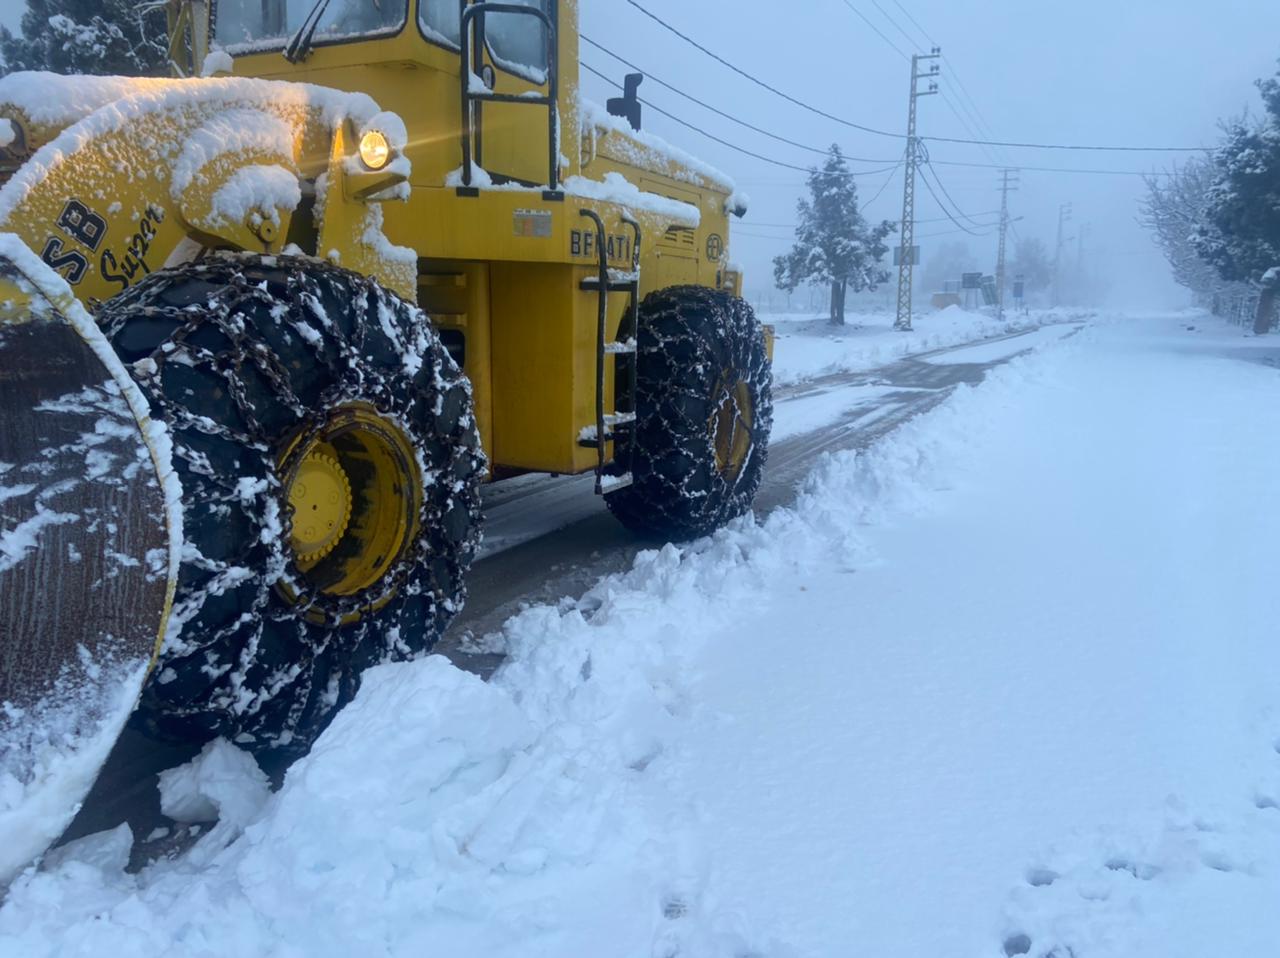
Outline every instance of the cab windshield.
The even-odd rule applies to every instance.
[[[485,34],[490,54],[498,67],[540,84],[546,82],[547,58],[547,31],[541,20],[534,16],[505,13],[488,13],[486,17]],[[456,49],[459,43],[460,4],[455,0],[421,0],[419,11],[420,26],[429,39]],[[551,0],[506,0],[549,12]]]
[[[218,46],[233,52],[283,48],[298,30],[316,5],[316,0],[217,0],[215,34]],[[330,0],[319,20],[312,41],[315,45],[371,35],[382,35],[398,32],[406,20],[409,0]]]

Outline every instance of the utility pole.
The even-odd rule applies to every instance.
[[[1065,224],[1071,221],[1072,216],[1073,204],[1069,202],[1060,205],[1054,263],[1053,286],[1053,306],[1057,308],[1061,300],[1061,281],[1062,259],[1065,242]]]
[[[1002,320],[1004,316],[1004,311],[1006,268],[1006,244],[1009,225],[1008,195],[1011,190],[1017,191],[1017,169],[1004,169],[1001,174],[1002,178],[1001,189],[1002,198],[996,274],[997,298],[997,319]]]
[[[932,95],[938,93],[938,85],[935,78],[940,74],[939,66],[935,63],[927,74],[919,74],[919,65],[922,60],[937,60],[941,54],[940,48],[935,46],[928,55],[913,54],[912,60],[906,149],[904,159],[904,196],[901,226],[901,244],[898,250],[899,279],[896,318],[894,328],[901,331],[911,331],[913,270],[916,252],[914,244],[914,203],[916,170],[919,157],[919,146],[916,134],[917,112],[917,99],[922,96]],[[920,79],[930,79],[929,89],[922,91],[918,88]]]

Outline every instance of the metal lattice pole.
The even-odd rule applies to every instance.
[[[1063,251],[1066,240],[1065,235],[1065,226],[1072,218],[1073,203],[1060,204],[1054,264],[1052,306],[1057,307],[1061,302],[1061,276]]]
[[[1017,179],[1011,180],[1011,176],[1016,176],[1017,171],[1012,169],[1003,169],[1002,174],[1001,192],[1002,198],[996,273],[997,299],[997,318],[1003,321],[1006,283],[1006,257],[1007,235],[1009,224],[1008,195],[1011,190],[1016,190]]]
[[[936,94],[939,88],[935,79],[940,71],[936,64],[929,73],[922,76],[918,71],[920,61],[938,59],[942,51],[935,46],[928,55],[913,54],[912,59],[906,149],[904,159],[904,195],[901,225],[901,244],[898,251],[899,278],[896,319],[894,329],[904,331],[911,331],[913,274],[916,252],[914,244],[914,210],[916,170],[919,157],[919,146],[916,133],[917,115],[917,99],[921,96]],[[918,81],[924,78],[931,78],[930,89],[919,91]]]

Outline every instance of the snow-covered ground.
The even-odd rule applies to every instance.
[[[525,610],[504,628],[511,660],[488,685],[438,658],[372,670],[359,696],[274,794],[226,746],[165,783],[168,808],[222,807],[224,821],[185,856],[126,875],[127,835],[96,836],[61,852],[48,869],[20,877],[0,912],[0,953],[7,955],[146,955],[775,956],[912,955],[1165,958],[1271,954],[1280,935],[1280,595],[1275,588],[1280,511],[1270,507],[1280,458],[1280,341],[1244,338],[1204,318],[1133,317],[1100,322],[1010,364],[862,454],[838,453],[820,464],[796,504],[689,546],[643,553],[630,573],[606,579],[579,600]]]
[[[891,313],[848,314],[846,327],[833,327],[825,317],[806,313],[760,314],[760,319],[775,329],[774,384],[786,386],[830,374],[861,371],[890,363],[906,355],[933,350],[1051,323],[1072,322],[1086,317],[1090,313],[1071,309],[1033,310],[1025,314],[1009,310],[1002,322],[985,313],[966,311],[956,305],[940,311],[923,313],[915,317],[911,333],[893,330],[894,317]]]

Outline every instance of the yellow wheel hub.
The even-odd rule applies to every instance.
[[[291,545],[301,565],[313,563],[331,553],[347,530],[351,514],[352,499],[350,483],[337,458],[314,449],[300,463],[288,490],[287,498],[293,510],[293,524]]]
[[[385,603],[394,593],[394,584],[383,579],[405,555],[417,536],[423,500],[422,477],[414,446],[401,425],[363,402],[332,409],[322,427],[309,433],[306,442],[295,438],[280,458],[280,471],[292,517],[290,544],[306,595],[344,597],[363,595],[373,608]],[[287,600],[300,601],[304,596],[285,583],[280,586]]]
[[[745,464],[752,446],[752,432],[754,424],[754,408],[747,382],[726,369],[713,394],[716,404],[708,421],[708,432],[715,452],[717,471],[729,478],[736,477]]]

